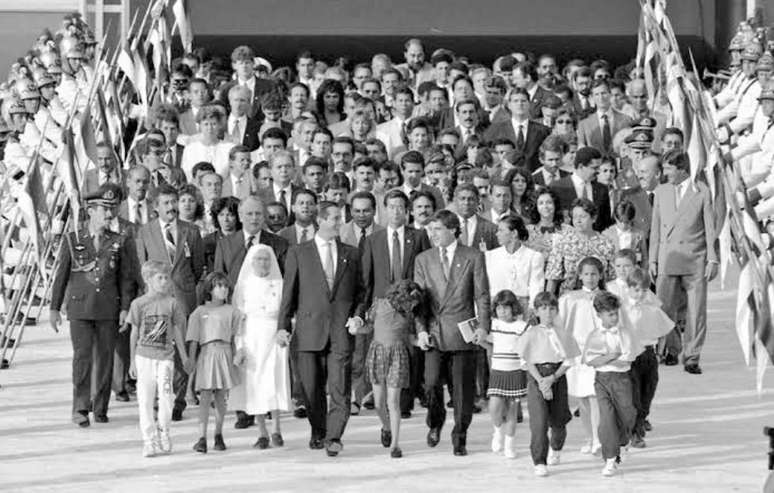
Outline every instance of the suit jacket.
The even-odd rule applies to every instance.
[[[414,281],[426,291],[427,319],[419,322],[419,330],[429,332],[440,351],[462,351],[477,350],[478,346],[464,342],[458,328],[458,323],[478,316],[479,326],[488,332],[490,328],[490,298],[488,277],[486,273],[484,253],[476,249],[463,246],[458,244],[451,260],[448,281],[445,277],[438,248],[432,248],[419,254],[415,259]]]
[[[577,120],[580,121],[596,111],[590,95],[588,98],[589,106],[584,110],[581,103],[580,98],[577,93],[574,93],[569,105],[571,111],[574,115]]]
[[[530,100],[530,115],[532,119],[540,119],[542,116],[542,106],[543,102],[551,93],[542,87],[543,86],[538,85],[534,96]]]
[[[297,351],[323,351],[330,343],[330,352],[350,354],[353,339],[346,327],[346,322],[351,317],[362,311],[361,305],[363,296],[360,255],[358,249],[337,241],[337,259],[333,287],[328,287],[321,258],[315,241],[309,241],[291,248],[288,252],[285,269],[283,293],[278,320],[278,329],[293,333]],[[294,316],[296,320],[294,331],[291,322]]]
[[[590,114],[578,123],[577,133],[578,139],[578,148],[588,146],[593,147],[603,152],[606,151],[603,144],[603,139],[599,119],[596,112]],[[621,112],[611,108],[610,112],[613,116],[610,122],[610,146],[612,150],[613,137],[622,129],[630,127],[632,123],[631,118]]]
[[[99,189],[99,169],[91,168],[85,171],[83,179],[84,180],[83,189],[85,195],[95,192]],[[117,172],[114,171],[109,178],[110,183],[121,185]]]
[[[260,145],[260,134],[261,122],[256,118],[252,117],[248,117],[246,122],[242,140],[239,144],[246,146],[252,152],[256,150]]]
[[[275,196],[274,189],[272,185],[271,187],[263,188],[258,189],[256,193],[264,202],[264,204],[268,204],[279,200],[279,197]],[[296,193],[297,190],[302,188],[295,184],[291,182],[290,186],[291,188],[291,197],[287,197],[287,201],[292,201],[292,195]],[[224,185],[225,188],[225,182]]]
[[[284,238],[288,243],[289,248],[298,244],[299,244],[295,224],[292,224],[280,230],[277,234],[281,237]],[[313,223],[311,226],[315,234],[317,230],[317,225]],[[312,240],[314,233],[308,236],[308,240]]]
[[[539,168],[532,173],[532,176],[535,186],[545,187],[546,185],[542,170]],[[558,179],[564,178],[570,175],[570,173],[561,169],[558,169]]]
[[[475,230],[473,233],[473,240],[470,247],[481,250],[481,246],[482,244],[486,246],[486,250],[490,250],[500,246],[496,235],[498,227],[491,221],[479,213],[476,217],[477,221]],[[456,213],[457,213],[455,209],[451,207],[446,208]]]
[[[545,138],[551,133],[551,129],[543,125],[533,121],[529,121],[527,125],[527,133],[523,151],[525,155],[525,162],[527,167],[532,171],[540,167],[539,156],[539,148]],[[485,140],[492,142],[497,139],[502,138],[506,138],[515,143],[517,142],[516,134],[511,119],[494,124],[491,125],[485,135]]]
[[[196,286],[204,271],[205,263],[204,245],[198,229],[195,225],[177,219],[177,232],[175,242],[176,249],[174,259],[170,260],[160,223],[158,218],[140,227],[136,237],[137,257],[140,265],[149,260],[159,261],[172,266],[171,279],[174,285],[176,297],[182,302],[186,310],[186,314],[190,314],[197,305]]]
[[[393,240],[388,237],[388,229],[382,229],[367,237],[362,254],[362,266],[363,284],[365,288],[365,294],[363,308],[367,309],[372,305],[374,298],[384,298],[389,287],[394,282],[391,278],[391,265],[389,253],[389,245]],[[404,226],[403,249],[401,279],[413,279],[414,273],[414,264],[416,255],[432,247],[425,231]]]
[[[591,183],[592,187],[592,194],[593,202],[597,208],[597,217],[593,226],[594,230],[601,232],[613,224],[611,213],[610,199],[607,187],[595,181]],[[572,202],[578,198],[571,176],[571,174],[552,183],[549,188],[556,193],[559,200],[558,209],[569,215]]]
[[[128,204],[127,200],[123,200],[119,205],[118,210],[118,217],[128,222],[130,217],[129,214]],[[146,198],[144,205],[147,212],[147,218],[149,222],[157,217],[157,213],[150,199]]]
[[[279,91],[276,85],[271,79],[262,79],[254,76],[255,80],[250,112],[248,114],[249,117],[256,118],[260,121],[264,120],[261,110],[261,101],[264,95],[269,93]],[[228,91],[239,82],[232,80],[224,85],[220,90],[220,102],[230,113],[230,107],[228,103]]]
[[[58,265],[52,286],[50,308],[56,310],[60,310],[67,294],[67,315],[70,320],[118,320],[120,310],[128,310],[135,293],[134,265],[131,252],[132,244],[124,235],[107,230],[103,234],[99,250],[96,250],[90,233],[86,230],[80,232],[78,236],[72,231],[64,236],[64,244],[60,252]]]
[[[454,110],[453,106],[442,111],[439,116],[439,129],[454,128],[459,131],[458,127],[455,123]],[[476,129],[477,133],[483,134],[490,126],[491,122],[490,122],[488,113],[480,106],[478,107],[479,123]]]
[[[173,162],[168,163],[170,167],[177,168],[181,168],[182,157],[185,146],[175,142],[174,149]],[[170,147],[170,152],[172,152],[171,149]]]
[[[235,286],[246,254],[245,236],[242,229],[222,238],[217,243],[215,253],[213,271],[221,272],[227,275],[233,287]],[[288,247],[287,241],[279,236],[265,229],[261,229],[259,237],[259,243],[270,246],[273,250],[279,264],[280,270],[284,270],[285,258]]]
[[[235,189],[232,183],[231,175],[225,176],[223,179],[221,197],[226,197],[233,196],[243,201],[247,196],[254,194],[256,190],[253,184],[249,171],[243,175],[241,184]]]
[[[341,242],[357,248],[359,245],[359,231],[356,233],[354,222],[351,220],[341,226],[339,238]],[[384,227],[374,222],[373,225],[373,229],[371,234],[384,229]],[[366,236],[366,238],[370,236],[370,234]]]
[[[619,201],[628,200],[634,205],[635,211],[634,226],[644,232],[648,241],[652,217],[652,207],[649,200],[647,192],[638,186],[635,188],[622,190]]]
[[[680,203],[676,205],[676,187],[670,183],[659,185],[655,190],[652,221],[650,233],[649,262],[657,264],[658,275],[703,275],[707,262],[717,262],[718,258],[714,243],[716,239],[715,220],[708,188],[701,181],[689,185]]]

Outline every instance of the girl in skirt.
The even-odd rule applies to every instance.
[[[492,320],[491,329],[487,342],[487,348],[491,354],[491,367],[489,384],[487,394],[489,398],[489,409],[494,428],[491,446],[494,453],[503,452],[507,458],[515,458],[515,431],[520,400],[527,393],[526,376],[518,350],[520,340],[527,330],[527,324],[520,318],[524,312],[514,293],[509,290],[502,290],[493,298],[492,307],[496,318]]]
[[[234,338],[244,324],[244,315],[227,302],[230,295],[230,285],[226,275],[215,271],[206,277],[204,282],[205,304],[197,308],[189,317],[187,338],[189,358],[192,370],[195,363],[196,375],[196,390],[200,392],[199,417],[200,438],[194,446],[194,450],[201,453],[207,453],[207,430],[210,406],[214,397],[215,403],[215,425],[214,446],[215,450],[226,450],[222,434],[223,423],[226,410],[226,397],[229,389],[238,383],[234,366]]]
[[[417,284],[409,280],[402,280],[391,286],[387,292],[385,298],[374,300],[370,315],[373,325],[374,335],[367,355],[366,366],[369,378],[373,388],[375,406],[382,423],[381,436],[382,445],[391,449],[391,458],[402,458],[402,452],[398,444],[401,415],[400,404],[401,389],[409,387],[409,375],[410,369],[409,348],[413,341],[415,312],[422,302],[422,290]]]

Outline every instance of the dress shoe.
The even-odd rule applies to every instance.
[[[245,429],[249,427],[250,425],[248,420],[246,419],[238,419],[235,424],[235,428],[238,429]]]
[[[393,448],[390,453],[391,458],[402,458],[402,452],[400,448],[398,447],[394,448]]]
[[[472,409],[472,413],[474,414],[478,414],[482,412],[482,408],[477,404],[474,404]]]
[[[466,446],[461,444],[460,445],[454,446],[453,449],[453,455],[458,456],[466,456],[467,454]]]
[[[8,369],[10,365],[9,362],[10,361],[6,359],[2,359],[2,361],[0,361],[0,369]]]
[[[200,453],[207,453],[207,445],[206,438],[204,437],[200,437],[199,439],[193,447],[193,450]]]
[[[648,432],[652,431],[652,426],[650,422],[646,419],[644,422],[644,428],[646,432]]]
[[[124,402],[128,402],[131,400],[127,391],[120,391],[115,394],[115,397],[116,401]]]
[[[326,452],[329,457],[336,457],[343,449],[343,445],[341,441],[337,439],[329,441],[326,447]]]
[[[296,407],[293,413],[294,417],[298,419],[303,419],[307,418],[307,411],[305,407],[306,406],[301,405],[297,407]]]
[[[280,447],[284,446],[284,440],[281,434],[279,433],[272,433],[271,436],[271,442],[272,446],[276,447]]]
[[[90,422],[87,411],[79,411],[73,415],[72,422],[82,428],[90,427]]]
[[[407,419],[411,418],[412,414],[411,411],[402,411],[401,414],[401,418],[403,419]]]
[[[222,434],[215,434],[214,439],[214,443],[213,447],[215,450],[222,451],[226,450],[226,446]]]
[[[453,402],[454,401],[451,400],[447,401],[446,406],[448,409],[452,409],[453,407]]]
[[[311,438],[309,442],[309,448],[313,450],[320,450],[326,447],[325,446],[323,439],[319,438]]]
[[[436,447],[440,440],[440,428],[432,428],[428,431],[427,438],[427,443],[429,447]]]
[[[125,383],[125,387],[126,391],[130,394],[136,394],[136,382],[129,380]]]
[[[367,410],[373,410],[375,409],[375,405],[373,400],[367,400],[362,403],[362,407]]]
[[[94,417],[94,421],[97,423],[108,423],[109,421],[109,419],[107,415],[101,414],[102,415],[97,415]]]
[[[702,370],[698,364],[694,363],[695,364],[685,364],[684,369],[687,373],[692,374],[698,375],[702,374]]]
[[[0,347],[4,346],[10,349],[14,347],[16,340],[12,338],[8,337],[2,337],[0,340]]]
[[[269,443],[269,438],[265,436],[260,436],[256,442],[253,446],[256,448],[263,450],[268,449],[269,447],[270,441]]]
[[[670,353],[668,353],[664,358],[664,364],[667,366],[675,366],[677,365],[679,361],[677,355]]]
[[[634,448],[644,448],[646,447],[646,443],[644,439],[640,435],[636,434],[635,433],[632,437],[630,445]]]
[[[182,421],[183,417],[183,410],[179,408],[174,408],[172,412],[171,420],[174,421]]]
[[[391,444],[392,436],[391,431],[389,430],[381,429],[381,443],[384,448],[389,448]]]

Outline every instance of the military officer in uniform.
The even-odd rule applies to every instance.
[[[131,246],[122,235],[112,232],[109,228],[119,198],[115,188],[103,186],[85,198],[88,221],[87,226],[65,235],[52,288],[50,323],[56,331],[61,322],[60,310],[67,290],[67,312],[70,323],[70,335],[73,348],[73,422],[81,427],[89,426],[89,408],[93,409],[95,422],[108,423],[107,409],[110,396],[114,349],[119,325],[123,323],[131,301],[132,271],[130,262]],[[96,384],[93,399],[91,393],[92,370]]]

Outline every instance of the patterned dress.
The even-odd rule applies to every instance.
[[[564,224],[557,226],[550,226],[548,227],[537,224],[528,224],[526,227],[530,238],[524,243],[529,247],[543,254],[544,258],[548,257],[551,250],[554,239],[558,234],[566,231],[570,227]]]
[[[577,266],[584,257],[592,256],[598,258],[605,267],[605,272],[602,273],[603,281],[613,278],[613,262],[615,247],[609,238],[597,232],[589,236],[578,232],[575,228],[568,228],[567,230],[557,234],[551,251],[548,257],[545,276],[547,280],[563,281],[560,290],[560,295],[575,289],[578,278]]]

